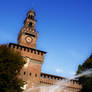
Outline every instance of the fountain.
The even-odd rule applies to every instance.
[[[83,76],[87,76],[88,77],[92,76],[92,69],[87,69],[89,70],[86,70],[77,75],[75,75],[75,76],[68,79],[63,79],[57,82],[53,85],[49,86],[39,86],[37,87],[29,88],[23,91],[24,92],[78,92],[78,89],[77,91],[71,90],[70,91],[69,86],[73,85],[72,84],[71,80],[73,80],[79,77]],[[77,85],[77,84],[76,83],[76,85]]]

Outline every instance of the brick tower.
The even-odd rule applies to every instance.
[[[33,9],[31,9],[27,14],[26,18],[24,22],[24,24],[19,33],[18,38],[18,44],[10,43],[9,46],[13,48],[17,51],[19,51],[24,58],[26,62],[26,63],[21,71],[20,77],[24,80],[22,81],[25,81],[26,85],[26,88],[29,88],[34,86],[38,86],[40,83],[41,67],[43,63],[44,59],[44,54],[46,54],[46,52],[39,50],[36,49],[36,42],[38,35],[38,31],[37,33],[35,28],[36,22],[35,17],[36,15]]]
[[[26,46],[32,48],[36,48],[36,42],[38,35],[38,31],[37,33],[35,28],[36,22],[35,17],[36,15],[33,9],[31,10],[27,13],[27,16],[24,22],[24,25],[21,30],[18,37],[18,44],[24,46]]]
[[[14,49],[16,51],[20,52],[21,54],[24,58],[26,62],[26,63],[22,69],[21,70],[20,75],[19,77],[23,79],[24,82],[25,80],[26,86],[25,84],[25,89],[26,89],[39,86],[48,86],[55,85],[57,82],[63,80],[61,79],[66,79],[66,78],[59,76],[54,75],[45,73],[41,73],[41,67],[43,63],[44,59],[44,54],[45,56],[46,52],[36,49],[36,43],[38,35],[38,32],[36,32],[35,25],[36,25],[36,21],[35,18],[36,14],[32,8],[27,14],[26,18],[24,22],[24,24],[19,33],[18,38],[18,44],[10,43],[9,46],[10,47]],[[77,83],[78,82],[74,80],[70,80],[72,81],[68,83],[67,88],[69,90],[72,92],[79,92],[79,90],[83,87]],[[35,90],[37,91],[29,91],[32,92],[39,92],[39,90]],[[70,91],[65,91],[68,92]]]

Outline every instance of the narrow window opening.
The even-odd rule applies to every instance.
[[[35,74],[35,77],[37,77],[37,74]]]
[[[26,73],[27,72],[24,72],[24,76]]]
[[[30,77],[32,75],[30,72]]]

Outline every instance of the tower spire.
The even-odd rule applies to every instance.
[[[32,1],[32,9],[34,9],[34,3]]]
[[[26,32],[33,34],[35,34],[36,30],[35,28],[36,22],[35,18],[36,14],[34,10],[32,9],[28,11],[26,18],[24,21],[24,27],[28,30]]]
[[[33,9],[29,10],[26,17],[26,19],[24,20],[24,26],[22,28],[20,32],[18,37],[18,44],[23,45],[31,48],[36,48],[36,41],[38,36],[38,32],[36,32],[35,25],[36,25],[36,20],[35,19],[36,14],[35,11]],[[25,41],[24,38],[27,40]],[[25,36],[25,37],[24,37]]]

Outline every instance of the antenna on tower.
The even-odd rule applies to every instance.
[[[32,9],[34,9],[34,3],[32,1]]]

